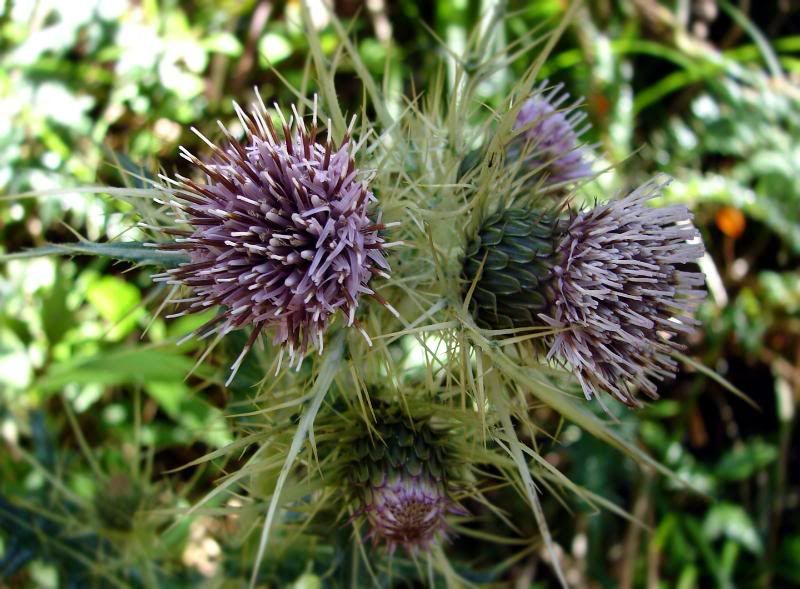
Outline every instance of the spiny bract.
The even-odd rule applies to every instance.
[[[556,215],[533,209],[512,208],[495,212],[484,219],[478,233],[467,246],[463,269],[463,289],[466,294],[472,288],[475,277],[480,276],[471,295],[470,308],[478,324],[483,327],[492,329],[522,328],[537,324],[537,315],[546,309],[548,303],[544,289],[550,275],[557,244],[553,224],[560,222]]]

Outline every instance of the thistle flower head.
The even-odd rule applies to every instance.
[[[539,315],[543,322],[561,330],[551,338],[549,356],[565,359],[573,368],[588,399],[604,390],[627,405],[638,405],[632,391],[640,387],[651,398],[657,398],[655,382],[672,376],[678,368],[670,352],[680,347],[676,340],[681,333],[689,331],[697,323],[693,316],[704,295],[702,273],[682,267],[694,262],[703,255],[704,249],[690,212],[683,206],[656,208],[646,206],[646,202],[658,194],[664,184],[649,182],[623,198],[600,205],[572,219],[558,246],[560,261],[552,270],[553,303],[548,311]]]
[[[563,85],[559,84],[548,90],[544,81],[536,93],[525,101],[518,113],[514,128],[523,130],[521,136],[524,141],[529,144],[529,155],[526,161],[526,167],[533,168],[542,167],[546,183],[551,185],[571,182],[592,176],[592,166],[588,163],[584,147],[579,143],[579,137],[590,127],[582,124],[586,117],[585,113],[575,109],[575,104],[563,108],[564,103],[569,100],[569,94],[562,91]]]
[[[335,313],[342,312],[348,325],[353,325],[360,295],[374,294],[368,283],[373,275],[389,270],[382,252],[381,224],[372,221],[367,208],[376,200],[363,175],[356,169],[351,134],[355,118],[338,146],[330,137],[330,127],[325,141],[319,139],[316,100],[309,128],[294,108],[289,122],[275,105],[282,129],[278,132],[260,98],[250,114],[234,105],[246,137],[240,143],[220,124],[227,143],[223,149],[201,136],[213,151],[213,156],[204,162],[181,147],[181,154],[207,176],[203,183],[180,176],[170,182],[177,214],[190,226],[190,230],[168,229],[164,232],[178,236],[177,242],[159,247],[187,251],[190,261],[155,277],[171,284],[188,287],[192,295],[178,301],[184,308],[173,317],[219,306],[224,310],[197,332],[202,337],[248,326],[253,328],[249,341],[232,368],[233,373],[264,327],[274,329],[274,343],[287,345],[291,360],[301,359],[311,345],[323,349],[323,334]]]
[[[445,517],[449,510],[449,501],[437,481],[425,476],[405,476],[395,473],[391,478],[385,477],[383,481],[370,487],[364,512],[371,529],[371,534],[385,541],[391,552],[400,544],[410,551],[427,548],[446,524]]]
[[[359,506],[357,514],[363,516],[370,528],[369,537],[376,541],[383,541],[391,553],[400,545],[412,553],[429,547],[431,543],[446,536],[446,515],[462,511],[450,496],[445,468],[446,452],[444,443],[425,421],[408,422],[396,414],[388,413],[380,417],[376,425],[379,437],[363,436],[355,442],[348,478]]]
[[[656,398],[656,382],[672,376],[678,368],[670,353],[679,347],[678,336],[695,326],[694,314],[704,294],[702,273],[684,267],[701,257],[705,250],[685,206],[654,208],[645,205],[664,185],[653,180],[623,198],[611,201],[565,220],[534,210],[510,209],[488,217],[467,248],[464,264],[464,278],[475,285],[471,307],[477,322],[492,328],[523,327],[552,327],[556,332],[538,339],[548,358],[564,361],[573,369],[588,399],[605,390],[627,405],[638,405],[633,392],[640,387],[648,396]]]

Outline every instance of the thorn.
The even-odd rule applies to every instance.
[[[316,128],[317,122],[318,97],[319,96],[316,92],[313,96],[313,100],[312,123],[315,129]]]
[[[351,136],[357,119],[357,115],[354,114],[349,125],[348,124],[347,132],[347,136]]]
[[[372,341],[367,333],[363,328],[359,326],[358,328],[357,328],[362,335],[365,339],[369,347],[372,347]]]

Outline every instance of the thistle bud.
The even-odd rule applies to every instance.
[[[144,495],[139,485],[124,474],[114,474],[103,487],[94,499],[94,508],[100,522],[109,529],[126,532],[132,530],[138,512],[144,500]]]
[[[574,182],[592,176],[591,166],[587,159],[586,151],[579,141],[579,137],[588,130],[589,126],[583,124],[587,114],[576,109],[577,103],[565,107],[564,103],[569,100],[569,94],[562,91],[563,85],[559,84],[548,90],[545,80],[534,95],[527,99],[519,110],[514,128],[522,130],[521,135],[510,147],[509,155],[526,153],[525,167],[531,169],[541,169],[545,184],[550,185]]]
[[[357,507],[357,514],[365,519],[370,529],[368,536],[377,542],[383,541],[391,553],[400,545],[412,553],[427,548],[430,544],[446,535],[446,514],[462,511],[451,498],[445,463],[447,459],[446,442],[425,421],[411,420],[397,414],[388,412],[378,416],[377,434],[360,436],[353,444],[353,455],[346,472],[345,480],[352,488]]]
[[[673,376],[678,367],[670,352],[681,348],[677,338],[697,324],[693,316],[704,295],[702,274],[688,266],[702,256],[705,251],[689,211],[683,206],[656,208],[645,206],[664,186],[653,180],[623,198],[616,199],[560,221],[534,211],[512,209],[488,217],[466,250],[464,266],[465,290],[475,281],[472,310],[478,322],[493,328],[520,327],[552,327],[554,332],[541,338],[547,351],[547,358],[566,362],[574,371],[588,400],[604,390],[628,406],[638,405],[634,390],[641,389],[652,398],[657,398],[656,382]],[[483,272],[477,273],[483,261]]]
[[[201,338],[248,326],[253,328],[250,339],[232,368],[233,373],[264,327],[274,329],[273,344],[288,346],[290,359],[300,361],[310,346],[322,349],[325,330],[336,313],[342,313],[347,325],[353,325],[360,296],[375,294],[369,285],[372,276],[389,270],[382,252],[384,241],[378,231],[384,227],[371,219],[367,209],[376,200],[361,172],[356,168],[350,135],[353,123],[339,144],[333,142],[328,128],[327,139],[321,142],[315,103],[308,128],[295,109],[289,121],[277,110],[283,129],[278,131],[259,96],[259,105],[249,114],[235,107],[246,136],[241,143],[222,127],[227,143],[224,150],[203,137],[214,153],[204,162],[182,148],[182,155],[207,177],[205,183],[178,176],[169,183],[176,215],[188,225],[189,229],[167,228],[163,232],[177,236],[176,242],[158,246],[165,249],[186,251],[191,260],[154,278],[189,289],[190,296],[176,300],[183,308],[172,317],[219,307],[223,311],[196,332]]]

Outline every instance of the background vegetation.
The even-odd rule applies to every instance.
[[[620,430],[693,484],[699,494],[644,471],[572,425],[542,454],[579,484],[623,506],[652,529],[644,530],[611,513],[578,510],[568,519],[552,497],[552,527],[570,583],[577,587],[779,587],[800,584],[800,462],[794,429],[800,390],[800,9],[793,0],[754,3],[707,0],[599,0],[586,3],[544,67],[544,75],[584,97],[593,126],[590,136],[616,170],[602,182],[609,194],[662,170],[678,179],[665,199],[689,203],[710,251],[703,263],[710,293],[690,354],[750,395],[758,409],[737,398],[704,372],[685,372],[643,411],[619,410]],[[107,585],[192,586],[212,577],[235,585],[248,574],[248,561],[228,539],[237,524],[219,513],[177,513],[208,492],[221,473],[212,466],[172,472],[233,439],[226,413],[258,376],[242,374],[227,392],[210,366],[186,380],[199,344],[174,345],[175,338],[200,324],[204,318],[156,319],[149,271],[78,254],[69,259],[12,257],[0,269],[0,585],[27,587]],[[140,203],[82,191],[80,187],[131,182],[119,169],[150,176],[156,169],[186,171],[176,147],[204,152],[189,125],[211,131],[211,121],[233,119],[231,99],[248,102],[256,85],[268,101],[291,102],[288,86],[314,87],[304,74],[310,56],[297,2],[178,0],[52,2],[0,1],[0,191],[6,195],[53,189],[52,197],[0,197],[0,252],[11,254],[52,243],[137,237],[127,220]],[[382,79],[396,99],[422,86],[440,52],[461,53],[469,30],[491,2],[448,0],[431,3],[340,0],[334,4],[372,74]],[[471,541],[457,541],[451,553],[478,582],[513,587],[551,587],[556,582],[536,549],[512,563],[498,546],[494,567],[468,568],[475,555]],[[310,551],[269,561],[265,583],[277,587],[325,586],[332,556]],[[511,2],[502,33],[510,42],[564,13],[565,1]],[[363,89],[346,58],[336,81],[341,103],[358,113]],[[322,47],[331,58],[339,58],[338,36],[323,5],[310,2]],[[520,54],[500,76],[514,79],[533,57]],[[482,91],[490,103],[501,99],[489,84]],[[542,408],[541,422],[556,418]]]

